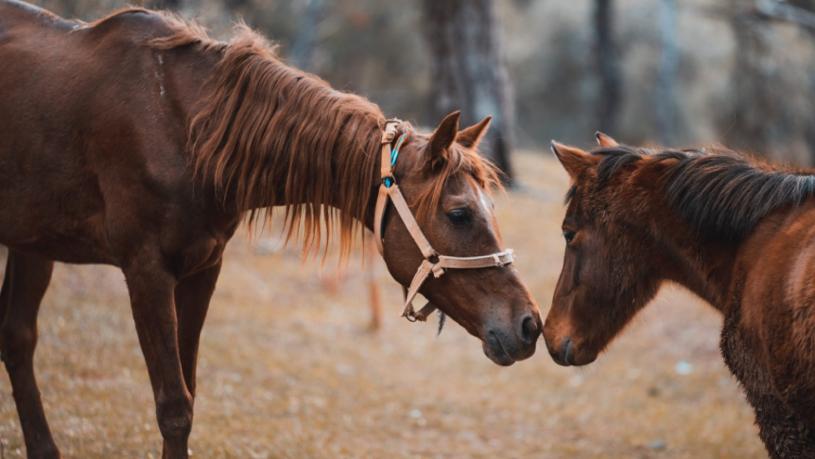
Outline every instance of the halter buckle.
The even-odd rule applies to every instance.
[[[411,309],[410,311],[404,311],[402,315],[405,319],[412,323],[418,322],[418,318],[415,313],[416,312]]]
[[[399,122],[394,120],[390,120],[386,122],[385,127],[381,140],[381,144],[384,145],[392,143],[394,141],[397,131],[397,127]]]

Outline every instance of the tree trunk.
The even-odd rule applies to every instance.
[[[789,63],[779,57],[779,48],[785,44],[772,23],[777,21],[795,24],[805,31],[815,30],[815,16],[810,9],[815,6],[815,0],[793,0],[789,1],[771,0],[730,0],[728,14],[736,45],[727,107],[718,121],[718,127],[726,144],[735,148],[764,153],[773,159],[787,162],[812,163],[815,156],[815,132],[811,106],[807,103],[815,86],[815,76],[809,71],[810,82],[795,77],[795,69],[788,69]],[[804,151],[801,145],[807,145],[809,151]]]
[[[223,0],[227,10],[233,13],[237,12],[242,13],[242,11],[245,7],[250,6],[251,0]]]
[[[323,0],[307,0],[306,8],[298,30],[294,37],[289,57],[291,64],[303,70],[312,71],[313,57],[317,42],[319,25],[323,15]]]
[[[165,10],[171,10],[176,11],[180,9],[182,5],[182,0],[149,0],[148,4],[150,8]]]
[[[791,0],[787,2],[793,6],[799,8],[798,14],[799,18],[793,21],[804,29],[812,39],[815,39],[815,0]],[[806,123],[805,140],[809,149],[810,156],[809,160],[811,165],[815,165],[815,123]],[[810,88],[811,94],[815,94],[815,72],[811,72],[810,77]],[[814,56],[810,56],[811,61]]]
[[[730,24],[734,35],[736,44],[734,62],[731,77],[732,93],[729,106],[725,113],[720,126],[725,142],[732,147],[754,151],[767,152],[771,149],[775,135],[775,126],[782,115],[772,93],[771,85],[775,82],[774,74],[777,67],[770,56],[770,30],[767,22],[742,9],[742,3],[732,0],[734,11]]]
[[[614,41],[613,26],[613,0],[595,0],[594,16],[595,44],[594,48],[596,69],[600,79],[599,84],[600,88],[597,117],[598,128],[602,131],[614,135],[616,134],[616,128],[621,102],[621,77],[618,65],[618,58]]]
[[[432,84],[430,110],[435,122],[448,113],[460,108],[464,125],[476,123],[485,116],[493,116],[493,122],[486,139],[481,143],[481,152],[504,172],[507,184],[511,184],[513,176],[511,161],[514,121],[512,93],[505,62],[501,53],[499,32],[493,0],[423,0],[423,18],[425,34],[431,57],[431,78]]]
[[[655,105],[656,109],[656,119],[660,137],[660,142],[664,145],[673,145],[676,141],[679,119],[675,91],[677,75],[679,64],[679,52],[677,42],[677,0],[661,0],[659,19],[659,25],[661,36],[661,57],[658,74]]]

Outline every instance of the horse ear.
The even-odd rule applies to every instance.
[[[477,148],[482,139],[486,134],[488,128],[491,123],[492,118],[491,116],[487,116],[475,125],[469,127],[459,131],[456,137],[456,142],[465,147],[473,149]]]
[[[592,165],[592,158],[587,152],[576,147],[569,146],[553,141],[551,143],[551,149],[569,175],[574,179],[578,177],[583,171]]]
[[[446,161],[448,157],[448,150],[456,139],[459,127],[460,111],[456,111],[447,115],[441,122],[432,135],[429,144],[429,151],[431,164],[436,165],[440,161]]]
[[[608,135],[602,132],[598,131],[594,135],[599,146],[607,148],[616,147],[620,145],[615,139]]]

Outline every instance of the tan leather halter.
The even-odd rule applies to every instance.
[[[392,202],[396,210],[424,258],[408,288],[404,289],[405,299],[403,316],[412,322],[425,320],[437,308],[430,302],[417,313],[412,306],[412,301],[431,272],[436,279],[445,274],[445,269],[473,269],[503,267],[512,263],[514,258],[512,249],[486,255],[467,257],[460,257],[441,255],[433,248],[421,230],[396,182],[393,171],[401,147],[408,134],[404,132],[395,140],[401,120],[387,120],[381,142],[381,182],[375,207],[374,224],[375,238],[379,252],[383,256],[383,220],[388,201]]]

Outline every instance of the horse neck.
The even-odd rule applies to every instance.
[[[687,288],[719,310],[723,310],[727,302],[728,292],[734,272],[736,256],[738,252],[738,247],[728,244],[686,240],[687,245],[675,247],[674,269],[670,273],[668,279],[678,283]]]
[[[327,205],[355,218],[368,227],[372,227],[373,211],[379,179],[379,141],[382,131],[374,124],[366,127],[359,142],[343,146],[332,144],[297,149],[291,148],[277,152],[274,162],[286,164],[285,169],[276,171],[277,189],[270,196],[259,195],[253,202],[249,210],[280,206],[293,206],[303,204]],[[323,127],[316,123],[305,121],[293,128],[302,132],[304,137],[316,137]],[[303,190],[292,192],[297,181],[304,182]],[[374,166],[368,170],[361,165],[369,160],[374,161]],[[302,156],[310,156],[308,167],[299,161]],[[352,180],[363,185],[353,189],[347,185]],[[275,166],[272,161],[264,161],[262,168]],[[321,200],[322,190],[332,190]],[[360,205],[362,199],[366,199],[367,205]],[[374,142],[368,141],[369,137],[377,140]],[[360,158],[360,156],[372,156],[372,158]],[[258,171],[259,175],[267,175],[262,171]]]
[[[354,218],[369,230],[373,231],[375,207],[380,183],[379,168],[380,160],[375,161],[376,167],[372,171],[357,170],[356,174],[360,175],[361,180],[369,185],[360,189],[358,198],[366,201],[366,205],[360,205],[354,201],[358,196],[353,197],[334,192],[327,204],[337,209],[342,213]],[[341,190],[347,178],[338,173],[331,176],[331,190]],[[333,171],[346,170],[350,167],[343,158],[332,157]],[[379,158],[379,150],[367,152]],[[381,134],[377,131],[375,135],[378,140]]]
[[[212,186],[219,203],[237,212],[252,212],[276,206],[286,206],[292,222],[303,216],[306,228],[329,216],[328,206],[337,209],[342,227],[346,230],[351,219],[371,227],[379,167],[380,142],[385,119],[376,106],[359,97],[335,91],[315,78],[296,71],[275,60],[256,58],[260,71],[221,70],[227,83],[212,92],[192,122],[191,132],[196,176]],[[233,97],[236,91],[241,91],[245,86],[253,90],[244,97]]]
[[[660,181],[651,179],[648,186],[643,190],[647,204],[636,206],[643,210],[641,214],[635,218],[644,223],[656,242],[661,266],[661,278],[680,284],[708,302],[716,309],[721,310],[725,307],[739,249],[742,244],[709,239],[701,236],[684,221],[681,216],[660,199],[664,192],[656,184]]]

